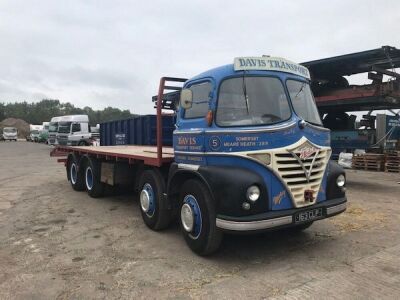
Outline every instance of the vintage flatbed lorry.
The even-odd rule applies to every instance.
[[[122,145],[112,146],[78,147],[59,146],[53,150],[52,155],[62,157],[58,160],[65,163],[68,179],[75,190],[86,190],[91,197],[99,197],[103,195],[106,184],[116,186],[126,184],[134,187],[139,194],[141,213],[145,224],[154,231],[166,228],[175,218],[179,219],[182,233],[189,247],[198,255],[206,255],[218,250],[224,232],[239,233],[251,233],[274,229],[304,230],[315,221],[334,216],[346,210],[345,179],[344,170],[329,159],[331,154],[329,130],[323,127],[309,86],[310,76],[307,68],[279,57],[241,57],[235,59],[233,64],[222,66],[205,72],[191,79],[165,77],[161,78],[157,97],[153,100],[157,111],[157,146]],[[176,113],[176,128],[173,133],[173,147],[163,147],[162,112],[168,108]]]

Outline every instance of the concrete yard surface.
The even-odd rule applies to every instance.
[[[124,194],[110,195],[100,199],[92,199],[84,192],[74,192],[67,180],[64,166],[49,156],[50,146],[20,141],[16,143],[0,143],[0,299],[230,299],[400,299],[400,183],[400,174],[351,170],[347,172],[348,209],[343,215],[317,222],[303,233],[276,232],[250,236],[225,236],[220,252],[210,257],[198,257],[187,247],[176,223],[163,232],[154,232],[148,229],[142,221],[136,195]]]

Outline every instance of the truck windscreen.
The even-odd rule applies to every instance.
[[[287,80],[287,86],[290,96],[292,104],[297,115],[301,118],[310,123],[317,125],[322,125],[322,124],[311,90],[309,84],[302,82],[294,80]]]
[[[60,122],[58,125],[58,132],[61,133],[70,133],[71,129],[71,123],[73,122]]]
[[[53,123],[52,121],[49,125],[49,132],[57,132],[58,130],[58,123],[56,122]]]
[[[223,81],[220,87],[216,117],[216,123],[220,126],[241,126],[262,125],[271,124],[289,119],[291,115],[291,113],[287,97],[285,93],[283,85],[279,79],[272,77],[243,76],[229,79]]]
[[[17,132],[16,128],[4,128],[3,131],[5,133],[16,133]]]

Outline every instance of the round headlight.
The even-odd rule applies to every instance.
[[[251,186],[247,189],[247,191],[246,196],[249,201],[254,202],[258,200],[260,196],[260,189],[255,185]]]
[[[338,176],[336,180],[336,183],[338,187],[343,187],[345,184],[345,176],[342,174]]]

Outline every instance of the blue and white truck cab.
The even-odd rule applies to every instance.
[[[313,222],[341,213],[346,210],[345,174],[343,169],[331,161],[330,130],[323,128],[310,87],[310,73],[305,67],[278,57],[239,57],[231,64],[207,71],[191,79],[167,77],[161,78],[156,104],[157,111],[156,146],[131,145],[115,146],[76,147],[59,146],[54,150],[54,155],[64,152],[67,158],[59,160],[65,163],[67,176],[74,190],[86,190],[91,197],[101,197],[104,193],[105,185],[129,185],[139,192],[140,209],[145,224],[153,230],[161,230],[167,227],[175,217],[179,219],[182,233],[188,246],[197,254],[208,255],[218,249],[224,232],[242,232],[251,233],[274,229],[291,228],[298,230],[307,229]],[[163,128],[162,109],[176,110],[176,128],[173,133],[173,148],[163,146]],[[155,131],[133,130],[130,134],[151,134]],[[104,135],[112,135],[112,130],[105,130]],[[163,94],[166,89],[176,92]],[[74,131],[67,126],[66,133]],[[183,83],[183,87],[177,87],[176,83]]]
[[[215,204],[215,225],[218,230],[237,232],[252,232],[274,228],[291,227],[298,229],[305,229],[315,221],[336,215],[346,210],[345,181],[345,174],[343,169],[329,159],[331,154],[330,141],[330,131],[323,127],[310,87],[310,73],[305,67],[278,57],[243,57],[234,59],[234,64],[219,67],[203,73],[187,81],[181,93],[180,107],[177,114],[177,122],[173,140],[175,160],[171,167],[170,174],[181,172],[199,179],[207,187]],[[200,210],[198,201],[189,193],[184,200],[188,205],[182,212],[183,225],[187,221],[189,229],[200,222],[200,217],[195,212]]]

